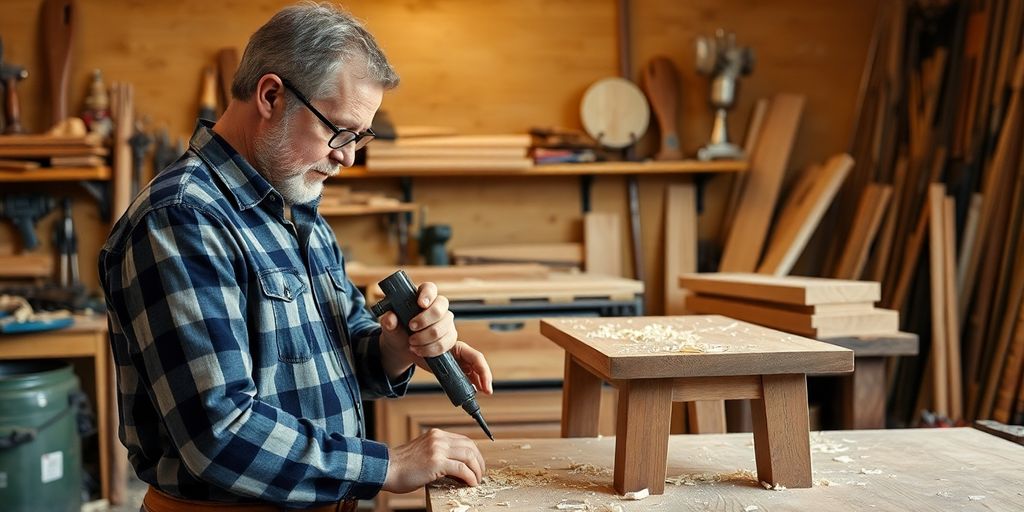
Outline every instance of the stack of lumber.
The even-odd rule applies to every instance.
[[[101,139],[95,136],[14,135],[2,135],[0,139],[0,170],[32,170],[41,167],[92,167],[104,165],[103,157],[107,154],[107,150],[101,146]]]
[[[882,282],[882,306],[900,311],[904,330],[921,333],[922,357],[899,360],[892,389],[894,420],[913,425],[923,408],[954,420],[990,418],[1002,421],[1024,420],[1024,334],[1021,306],[1024,289],[1024,223],[1024,34],[1024,3],[1014,0],[974,0],[962,2],[894,2],[881,4],[861,83],[849,150],[856,163],[838,196],[840,216],[830,226],[834,242],[821,274],[846,279],[868,279]],[[943,375],[950,379],[946,386],[938,382]]]
[[[419,172],[463,170],[472,171],[493,171],[526,170],[533,165],[528,153],[532,138],[526,134],[507,135],[455,135],[408,137],[399,137],[392,141],[377,140],[367,148],[367,167],[368,171]]]
[[[452,255],[457,265],[493,264],[500,263],[535,263],[562,270],[571,269],[578,269],[583,266],[584,256],[584,249],[583,244],[575,243],[551,243],[547,244],[512,244],[453,248]]]
[[[880,283],[807,277],[783,277],[746,273],[693,273],[683,275],[680,279],[681,285],[692,293],[686,297],[686,309],[701,314],[717,314],[799,335],[820,338],[885,335],[898,332],[899,323],[898,312],[876,308],[873,304],[880,299]]]
[[[324,186],[320,206],[335,205],[354,205],[377,206],[393,206],[401,204],[400,200],[382,194],[367,192],[353,191],[349,186],[336,185]]]

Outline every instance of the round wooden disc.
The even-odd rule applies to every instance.
[[[585,131],[602,145],[611,148],[623,148],[631,145],[644,135],[649,125],[650,112],[648,103],[642,91],[630,81],[620,78],[605,78],[594,83],[586,90],[581,103],[581,119]]]

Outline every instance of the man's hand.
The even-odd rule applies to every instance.
[[[390,449],[389,456],[390,461],[382,490],[398,493],[406,493],[422,487],[442,477],[448,476],[456,478],[471,486],[479,485],[485,471],[485,463],[475,443],[467,437],[436,429],[432,429],[426,433],[404,445]]]
[[[449,302],[446,297],[438,295],[436,284],[424,281],[419,287],[418,303],[424,310],[412,319],[409,326],[413,333],[409,335],[399,326],[398,319],[394,312],[388,312],[379,319],[382,326],[381,343],[385,369],[389,376],[396,377],[406,370],[412,363],[429,370],[423,358],[437,356],[451,350],[453,356],[477,390],[487,394],[492,394],[492,377],[490,369],[483,355],[465,343],[457,340],[458,336],[454,323],[454,314],[448,310]]]

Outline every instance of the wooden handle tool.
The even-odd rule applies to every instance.
[[[665,57],[655,57],[644,69],[644,85],[649,99],[658,121],[661,131],[661,147],[654,159],[659,160],[681,160],[683,156],[680,147],[677,125],[677,115],[680,92],[680,83],[678,73],[672,61]]]
[[[48,74],[48,87],[50,94],[52,108],[51,113],[51,125],[55,125],[62,121],[68,116],[67,103],[67,93],[70,67],[73,24],[76,8],[74,0],[45,0],[42,6],[41,17],[44,52]]]

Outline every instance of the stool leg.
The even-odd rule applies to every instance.
[[[615,489],[619,494],[646,489],[652,494],[664,494],[669,432],[671,423],[672,393],[672,379],[639,379],[621,381],[617,414],[614,474],[613,480]]]
[[[809,425],[806,380],[806,376],[802,374],[762,375],[763,398],[751,401],[756,464],[759,480],[774,485],[779,484],[788,488],[808,488],[812,486],[809,438]]]
[[[561,434],[563,438],[580,437],[596,437],[599,432],[600,408],[602,379],[579,364],[570,354],[566,353],[563,392]]]
[[[705,400],[703,401],[687,402],[689,433],[697,434],[726,433],[725,400]]]

